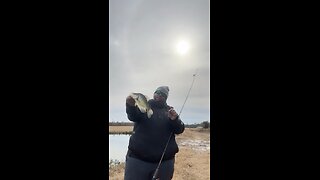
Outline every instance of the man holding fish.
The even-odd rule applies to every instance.
[[[131,93],[126,99],[126,111],[128,119],[134,123],[133,133],[130,138],[126,160],[125,175],[124,180],[151,180],[159,164],[159,161],[162,160],[159,169],[157,179],[166,180],[172,179],[174,171],[174,167],[175,155],[179,150],[178,146],[175,139],[175,134],[179,134],[183,133],[185,127],[179,116],[173,108],[166,103],[169,93],[169,86],[161,86],[154,91],[153,99],[149,100],[141,93]]]

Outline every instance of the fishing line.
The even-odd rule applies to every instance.
[[[157,180],[156,177],[157,179],[159,169],[163,158],[165,153],[170,140],[172,135],[173,135],[173,132],[171,132],[167,142],[164,150],[158,165],[152,178],[152,180]],[[188,98],[191,90],[193,86],[195,78],[197,74],[197,70],[199,69],[196,69],[196,73],[194,74],[193,75],[193,80],[190,88],[187,95],[185,100],[179,113],[178,117],[180,117],[180,115]]]
[[[193,80],[190,88],[187,95],[182,107],[180,111],[178,116],[180,116],[181,113],[187,100],[191,90],[193,86],[194,82],[197,72],[197,69],[195,74],[193,74]]]

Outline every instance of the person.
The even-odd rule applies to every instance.
[[[153,99],[149,100],[148,102],[154,114],[149,119],[146,113],[141,113],[135,104],[134,100],[130,95],[126,99],[126,111],[128,119],[134,122],[133,132],[130,138],[126,158],[124,180],[151,180],[158,165],[170,136],[172,134],[160,166],[157,179],[166,180],[172,179],[174,171],[175,154],[178,153],[179,149],[175,139],[175,134],[180,134],[184,132],[185,127],[179,116],[172,106],[167,105],[166,101],[169,94],[169,86],[159,86],[153,94]]]

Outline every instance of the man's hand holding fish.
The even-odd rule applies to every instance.
[[[126,99],[126,103],[131,106],[135,106],[135,100],[130,96],[129,95]]]

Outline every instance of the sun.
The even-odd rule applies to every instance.
[[[176,48],[177,52],[181,55],[185,55],[189,50],[190,49],[190,45],[187,41],[183,40],[182,40],[177,43]]]

